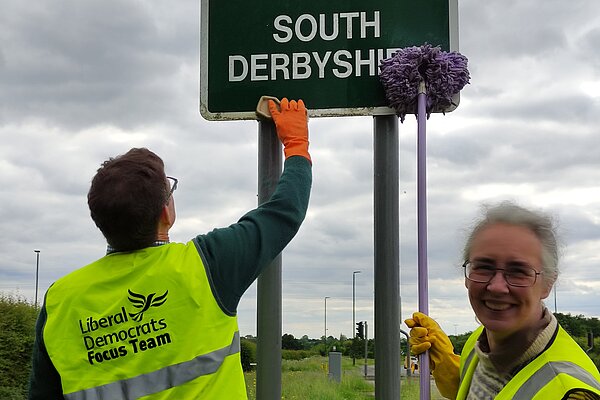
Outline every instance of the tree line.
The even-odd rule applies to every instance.
[[[0,400],[22,400],[27,398],[27,389],[35,331],[35,324],[39,310],[30,302],[22,297],[0,293]],[[314,339],[304,335],[299,339],[287,333],[282,336],[282,358],[287,359],[301,359],[316,355],[324,356],[333,350],[341,352],[345,356],[360,359],[364,357],[365,339],[347,337],[341,334],[339,338],[331,336]],[[588,353],[596,365],[600,368],[600,320],[594,317],[588,318],[582,315],[555,313],[557,319],[561,325],[576,341],[585,350],[589,350],[588,333],[594,334],[593,347]],[[246,336],[241,339],[241,349],[242,365],[245,370],[251,369],[256,362],[256,337]],[[459,354],[471,332],[458,335],[449,335],[456,353]],[[368,358],[375,358],[375,340],[369,339],[367,343]],[[406,338],[401,338],[401,347],[404,357],[406,352]]]

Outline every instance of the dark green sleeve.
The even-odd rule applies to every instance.
[[[297,233],[305,216],[308,205],[312,180],[311,163],[302,156],[292,156],[285,161],[284,169],[277,186],[270,200],[244,215],[238,222],[226,228],[216,229],[207,234],[198,236],[194,239],[207,269],[214,295],[224,312],[230,315],[235,315],[237,307],[242,295],[269,263],[278,255]]]
[[[62,388],[60,376],[50,359],[43,340],[43,329],[47,318],[45,303],[41,310],[36,323],[36,331],[32,357],[32,368],[30,376],[29,389],[29,400],[63,399]]]

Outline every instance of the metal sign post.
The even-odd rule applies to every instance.
[[[374,237],[375,255],[374,259],[375,269],[375,313],[376,349],[386,349],[375,353],[375,393],[378,400],[400,398],[400,373],[401,357],[400,353],[399,272],[399,152],[398,119],[395,115],[374,117]]]
[[[259,277],[257,284],[257,360],[256,393],[258,399],[271,400],[281,400],[281,362],[282,316],[282,297],[281,286],[282,278],[281,265],[281,255],[278,255]],[[281,145],[276,133],[273,121],[259,121],[258,188],[258,203],[261,204],[269,200],[279,180],[282,167],[282,156]]]

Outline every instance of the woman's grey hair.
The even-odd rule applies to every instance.
[[[521,226],[531,230],[541,242],[542,248],[542,263],[543,279],[546,285],[550,286],[554,284],[559,274],[558,264],[559,258],[559,252],[557,236],[557,228],[553,218],[549,215],[545,213],[525,208],[510,201],[504,201],[495,205],[485,205],[483,208],[483,214],[481,218],[476,221],[468,237],[463,250],[463,259],[468,261],[471,248],[474,237],[484,228],[492,224],[500,223]]]

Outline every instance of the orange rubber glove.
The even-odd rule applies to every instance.
[[[311,161],[310,155],[308,151],[309,142],[308,139],[308,133],[307,110],[302,99],[297,101],[294,100],[288,101],[287,97],[281,100],[280,111],[275,102],[270,99],[268,103],[270,112],[276,127],[278,136],[284,146],[284,151],[286,159],[292,156],[297,155],[304,157]]]
[[[459,376],[460,356],[454,354],[453,346],[447,335],[444,333],[435,320],[424,314],[416,311],[410,319],[405,320],[406,325],[411,328],[409,342],[411,346],[411,353],[416,354],[420,354],[429,350],[430,367],[438,389],[443,396],[449,399],[455,399],[457,395],[459,386]]]

